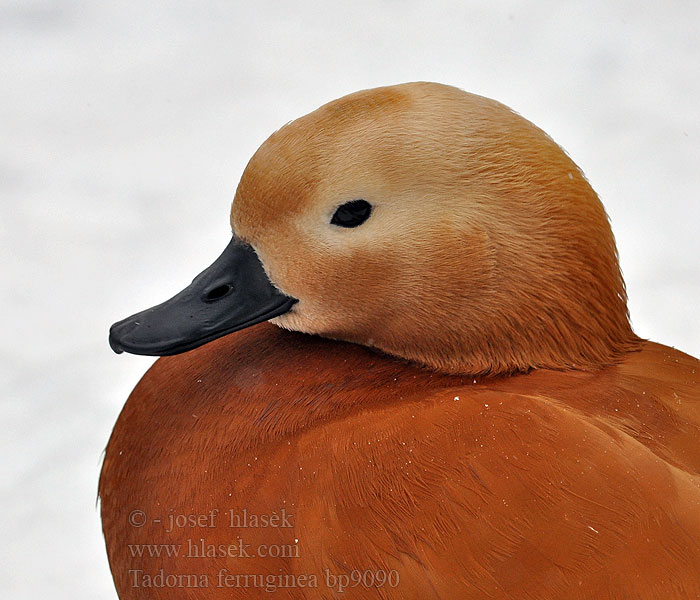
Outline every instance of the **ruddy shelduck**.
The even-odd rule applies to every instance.
[[[276,131],[251,158],[236,192],[231,213],[233,237],[223,254],[185,290],[167,302],[115,324],[109,336],[114,350],[161,356],[131,394],[109,440],[99,486],[107,551],[120,599],[226,598],[577,599],[681,599],[700,598],[700,362],[682,352],[638,338],[631,329],[615,243],[604,208],[580,169],[547,134],[500,103],[440,84],[413,83],[358,92],[330,103]]]

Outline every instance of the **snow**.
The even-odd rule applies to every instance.
[[[248,158],[271,131],[326,101],[358,89],[411,80],[436,80],[504,101],[552,135],[580,165],[606,205],[616,233],[636,332],[699,356],[700,240],[700,121],[696,115],[700,100],[700,2],[515,2],[359,0],[353,3],[271,2],[120,2],[0,0],[0,132],[0,233],[2,237],[2,379],[6,389],[0,401],[4,432],[0,444],[0,476],[4,542],[0,551],[0,596],[13,599],[114,598],[95,502],[101,454],[123,401],[153,359],[111,353],[106,341],[109,323],[169,297],[216,257],[227,241],[229,201]]]

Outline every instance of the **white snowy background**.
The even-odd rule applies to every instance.
[[[107,344],[107,328],[114,321],[171,296],[214,259],[227,242],[229,202],[248,157],[273,130],[325,102],[357,89],[413,80],[437,80],[501,100],[549,132],[580,165],[605,203],[616,234],[637,333],[700,356],[700,265],[700,201],[700,3],[693,1],[482,2],[464,1],[243,2],[239,1],[167,2],[0,0],[0,192],[2,251],[0,366],[2,378],[0,460],[0,597],[11,599],[114,599],[95,500],[102,451],[125,398],[153,359],[113,354]]]

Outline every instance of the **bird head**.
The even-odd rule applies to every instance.
[[[476,375],[509,373],[537,368],[595,368],[608,364],[637,343],[630,325],[615,243],[604,207],[578,167],[557,144],[540,129],[500,103],[447,86],[430,83],[412,83],[357,92],[330,103],[278,130],[257,150],[244,171],[231,208],[232,240],[223,255],[179,296],[112,326],[112,347],[138,353],[169,354],[184,351],[242,327],[268,319],[282,328],[362,344],[443,372]]]

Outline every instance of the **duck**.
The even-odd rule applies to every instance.
[[[443,84],[418,82],[359,91],[331,102],[275,131],[251,157],[235,193],[230,216],[232,236],[221,256],[172,299],[113,324],[109,341],[114,350],[159,357],[130,394],[109,438],[99,482],[102,524],[110,567],[120,599],[227,598],[537,599],[683,599],[700,597],[700,361],[682,352],[638,337],[632,330],[616,245],[604,206],[579,167],[544,131],[499,102]]]

